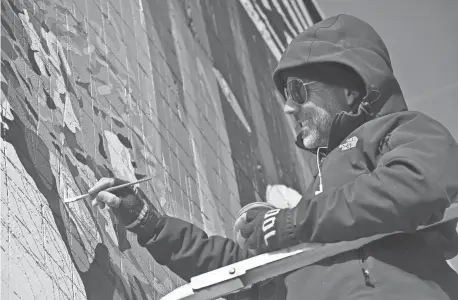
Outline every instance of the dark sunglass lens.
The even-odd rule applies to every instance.
[[[302,94],[301,91],[303,88],[303,84],[301,81],[297,80],[292,80],[287,83],[286,91],[287,89],[289,96],[288,94],[287,98],[291,98],[292,101],[298,104],[303,104],[306,102],[307,98],[306,92],[305,90]]]

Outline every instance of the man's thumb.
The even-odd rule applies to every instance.
[[[118,208],[121,202],[121,199],[117,196],[109,192],[105,191],[100,191],[102,192],[99,192],[96,199],[101,202],[102,202],[111,207]]]
[[[246,214],[246,222],[249,223],[253,221],[260,215],[262,215],[270,210],[269,208],[254,208],[256,209],[249,210]]]
[[[247,239],[250,238],[254,231],[255,223],[256,222],[250,222],[245,225],[245,226],[240,229],[240,234],[243,238]]]

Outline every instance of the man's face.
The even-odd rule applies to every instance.
[[[301,134],[303,143],[306,148],[313,149],[320,147],[326,147],[328,142],[328,138],[332,122],[335,116],[342,111],[348,111],[348,107],[344,89],[328,85],[327,84],[298,77],[290,76],[287,79],[287,89],[296,94],[288,98],[283,109],[285,113],[294,117],[296,122],[297,134]],[[293,101],[299,99],[301,101]]]

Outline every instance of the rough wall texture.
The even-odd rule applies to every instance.
[[[301,191],[310,179],[305,157],[294,148],[290,124],[281,112],[281,99],[275,94],[270,75],[282,50],[290,38],[320,18],[310,1],[252,0],[211,1],[177,0],[165,1],[131,0],[1,0],[1,102],[2,106],[1,151],[1,299],[156,299],[183,283],[177,276],[155,262],[137,243],[134,237],[119,225],[110,210],[93,210],[87,200],[64,205],[61,199],[85,193],[100,177],[115,176],[130,180],[151,175],[155,180],[140,184],[152,201],[166,213],[191,221],[212,234],[230,235],[234,216],[242,204],[265,198],[267,185],[280,183]]]

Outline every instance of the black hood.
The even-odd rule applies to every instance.
[[[282,56],[273,75],[274,82],[279,92],[283,95],[286,78],[281,74],[286,70],[301,67],[306,68],[312,64],[327,63],[343,64],[351,68],[363,79],[366,89],[366,95],[359,106],[357,112],[352,114],[343,112],[335,117],[329,138],[328,153],[340,144],[345,137],[362,124],[379,116],[407,110],[407,106],[404,99],[399,85],[394,75],[388,51],[381,38],[371,26],[358,18],[347,15],[338,15],[324,20],[311,27],[293,39]],[[305,149],[300,138],[298,138],[296,144],[301,148]]]

